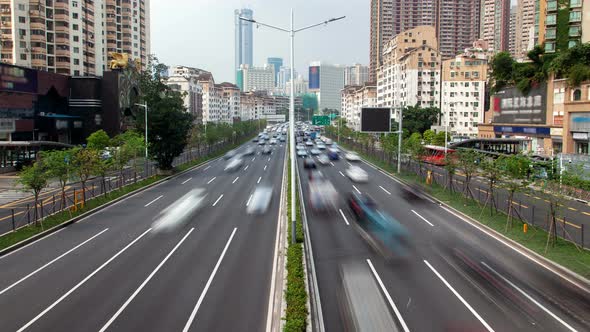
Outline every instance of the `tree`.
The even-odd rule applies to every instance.
[[[35,225],[39,226],[38,210],[37,206],[39,202],[39,195],[42,190],[47,187],[49,178],[49,174],[45,166],[41,160],[34,162],[33,165],[24,167],[22,171],[19,173],[19,177],[18,181],[26,190],[30,190],[34,196],[34,205],[35,203],[34,215]]]
[[[101,152],[111,145],[111,140],[108,135],[104,130],[100,129],[100,130],[96,131],[90,135],[87,139],[87,148],[93,149],[98,151]]]
[[[447,153],[445,156],[445,165],[444,167],[447,172],[448,176],[448,182],[447,186],[450,192],[454,192],[453,184],[454,182],[454,176],[456,173],[458,166],[457,162],[457,158],[453,154]]]
[[[136,131],[132,130],[129,130],[114,137],[112,142],[116,147],[113,158],[113,165],[119,172],[124,184],[124,169],[131,160],[135,182],[137,178],[136,174],[138,167],[137,161],[144,151],[145,147],[145,137]]]
[[[422,171],[424,159],[426,151],[422,144],[422,136],[418,133],[414,133],[409,136],[405,141],[405,149],[410,155],[411,160],[417,163],[419,167],[419,174],[420,178],[422,175]]]
[[[514,213],[519,214],[514,208],[514,194],[519,191],[527,187],[529,183],[528,180],[528,175],[530,171],[530,160],[522,155],[511,155],[508,157],[502,158],[501,161],[502,178],[506,184],[509,193],[508,202],[508,214],[507,218],[506,231],[512,227]]]
[[[423,136],[423,137],[425,144],[433,144],[436,135],[437,135],[432,129],[428,129],[424,131]]]
[[[490,207],[490,216],[494,208],[497,212],[497,203],[495,199],[495,188],[498,181],[501,177],[502,173],[500,166],[503,162],[504,155],[497,158],[487,158],[482,156],[480,164],[480,168],[483,176],[487,179],[488,186],[488,190],[486,200],[483,207],[482,212],[486,207],[489,201]]]
[[[398,134],[388,134],[383,137],[381,142],[383,150],[387,154],[388,158],[388,163],[392,163],[393,155],[397,152],[398,144]]]
[[[91,134],[87,139],[87,149],[95,150],[99,157],[100,155],[99,161],[96,165],[95,173],[101,177],[101,183],[103,190],[105,196],[107,194],[106,181],[106,175],[109,170],[113,167],[113,162],[111,151],[108,151],[109,155],[103,155],[103,153],[111,144],[112,146],[111,140],[108,135],[105,131],[101,129]]]
[[[513,67],[515,62],[509,52],[504,51],[496,54],[491,60],[490,68],[491,68],[490,84],[492,93],[497,92],[502,89],[506,86],[512,84],[512,73]]]
[[[431,127],[435,123],[436,123],[441,113],[439,108],[433,107],[422,108],[417,105],[413,106],[408,106],[404,108],[403,113],[403,127],[408,130],[410,134],[415,133],[419,133],[421,134]]]
[[[74,175],[80,180],[82,187],[83,199],[84,203],[86,199],[86,184],[88,180],[92,175],[96,174],[98,169],[100,166],[100,157],[97,151],[93,149],[81,148],[77,147],[72,150],[72,170]]]
[[[72,150],[56,150],[52,151],[42,151],[40,154],[48,174],[49,178],[54,178],[59,181],[61,192],[61,205],[63,209],[66,205],[66,197],[65,188],[71,176],[72,168],[71,164],[72,156]]]
[[[431,144],[439,146],[444,146],[445,144],[445,132],[443,131],[441,131],[437,133],[436,134],[432,139],[432,140]],[[446,142],[449,142],[451,137],[449,132],[446,132],[447,137]]]
[[[567,78],[568,85],[571,87],[575,87],[580,85],[584,81],[590,80],[590,43],[586,43],[584,44],[579,44],[562,52],[551,62],[549,71],[555,74],[556,78]]]
[[[460,167],[464,174],[465,179],[464,184],[463,193],[466,199],[469,197],[474,198],[474,196],[469,186],[473,176],[475,176],[478,169],[478,164],[480,157],[478,153],[471,149],[459,149],[457,152],[457,156],[459,161]]]

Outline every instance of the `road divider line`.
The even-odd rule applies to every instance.
[[[256,158],[257,157],[253,157],[251,161],[254,162]]]
[[[183,329],[183,332],[188,332],[192,324],[206,294],[220,265],[233,238],[237,230],[235,227],[229,238],[210,276],[193,310],[190,315],[188,320]]]
[[[261,180],[261,178],[260,176],[257,182],[257,184],[259,184]]]
[[[212,178],[212,179],[207,182],[207,184],[210,184],[212,182],[217,178],[215,177]]]
[[[253,195],[252,193],[249,197],[248,202],[247,200],[246,206],[249,206],[251,200],[253,196]]]
[[[232,183],[233,185],[239,178],[239,176],[235,178]]]
[[[352,186],[355,190],[356,192],[357,190],[357,193],[361,194],[361,193],[355,185],[352,185]]]
[[[335,166],[333,162],[330,162],[331,166]]]
[[[149,228],[144,232],[110,258],[99,267],[91,273],[67,292],[31,320],[19,329],[17,332],[22,332],[37,321],[72,293],[75,291],[115,259],[133,245],[149,232],[153,229]]]
[[[380,277],[376,271],[370,259],[366,259],[367,262],[371,270],[381,289],[393,310],[399,321],[402,326],[402,327],[405,332],[409,332],[409,329],[404,320],[400,312],[395,304],[392,299],[389,293],[385,287]]]
[[[389,195],[390,195],[392,194],[383,187],[379,185],[380,188]]]
[[[264,166],[264,172],[267,168],[267,165]]]
[[[148,207],[150,205],[163,197],[163,195],[161,195],[159,196],[153,200],[148,203],[144,205],[144,207]]]
[[[346,176],[340,171],[339,170],[340,176],[341,174],[344,178]]]
[[[343,209],[339,209],[339,211],[345,222],[348,227],[350,225],[345,215],[342,210]]]
[[[416,210],[411,210],[414,214],[424,221],[428,224],[433,227],[434,225],[431,223],[426,219],[415,211]]]
[[[99,332],[105,332],[115,320],[125,309],[138,294],[153,277],[179,247],[194,230],[193,226],[187,233],[176,245],[168,254],[158,265],[142,283],[127,300],[119,309],[100,330]]]
[[[575,329],[560,318],[541,304],[513,283],[492,268],[488,265],[485,262],[481,261],[482,264],[492,272],[507,283],[514,288],[532,302],[552,317],[559,322],[564,326],[571,331],[578,331]]]
[[[248,169],[249,165],[247,165],[244,169],[244,171]]]
[[[269,156],[268,160],[270,163],[271,158]]]
[[[222,194],[221,194],[218,199],[214,202],[212,206],[215,207],[220,200],[221,200],[224,195]]]
[[[183,185],[188,182],[193,178],[191,177],[189,178],[180,184],[184,184]]]
[[[204,171],[208,170],[208,169],[212,167],[210,166],[206,166],[208,167],[204,168]]]
[[[0,292],[0,296],[6,292],[34,275],[64,257],[92,240],[102,234],[108,230],[108,227],[88,239],[69,250],[45,264],[29,274],[15,282],[1,291]]]
[[[495,332],[482,317],[472,308],[469,304],[440,274],[427,260],[423,260],[424,262],[432,271],[445,285],[467,308],[482,324],[488,331],[493,332]]]

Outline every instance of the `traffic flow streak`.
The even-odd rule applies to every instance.
[[[368,173],[369,183],[356,183],[341,175],[349,167],[344,160],[335,161],[333,166],[317,164],[317,168],[341,195],[337,210],[328,214],[314,211],[310,206],[308,170],[303,168],[303,161],[299,159],[303,196],[311,239],[324,323],[325,331],[340,331],[353,324],[354,314],[350,312],[352,297],[347,295],[342,281],[348,265],[356,264],[377,283],[382,282],[386,291],[363,296],[390,297],[397,310],[390,306],[389,314],[396,320],[398,330],[421,331],[437,331],[459,329],[482,331],[545,330],[556,331],[589,330],[590,293],[587,288],[582,289],[516,251],[419,194],[415,189],[406,187],[363,162],[353,162]],[[377,245],[376,237],[363,229],[345,200],[350,193],[372,197],[380,211],[405,227],[410,235],[410,248],[406,254]],[[370,267],[365,263],[368,259],[371,263]]]
[[[230,173],[224,171],[225,160],[219,159],[128,198],[54,234],[0,259],[0,309],[3,313],[0,325],[1,331],[126,331],[133,330],[150,331],[187,330],[263,330],[267,325],[267,313],[279,209],[279,199],[284,163],[284,150],[276,146],[270,160],[248,161],[249,169]],[[185,222],[172,229],[160,230],[154,226],[159,214],[195,188],[204,189],[206,204]],[[260,176],[264,185],[271,185],[275,194],[266,213],[262,215],[246,214],[246,205],[255,189]],[[191,316],[199,300],[199,310]],[[239,174],[240,180],[231,184]],[[214,176],[215,182],[206,184]],[[212,205],[223,194],[223,199]]]

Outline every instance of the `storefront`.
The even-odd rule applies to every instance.
[[[581,112],[579,113],[574,113],[570,114],[569,130],[572,136],[573,141],[574,145],[574,153],[578,154],[582,154],[589,155],[590,129],[590,112]]]
[[[494,131],[497,137],[506,138],[510,138],[527,140],[529,142],[525,148],[528,152],[536,155],[551,156],[553,151],[553,143],[551,137],[551,127],[513,126],[494,126]]]

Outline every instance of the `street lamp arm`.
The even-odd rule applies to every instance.
[[[318,23],[301,28],[294,30],[294,32],[297,32],[305,30],[318,26],[323,25],[327,25],[327,24],[335,21],[340,20],[345,18],[345,16],[343,16],[336,18],[332,18],[328,20]]]
[[[275,26],[260,22],[259,22],[255,20],[242,17],[239,17],[240,20],[243,20],[249,22],[254,23],[258,25],[267,27],[282,31],[286,32],[290,32],[290,30]]]

